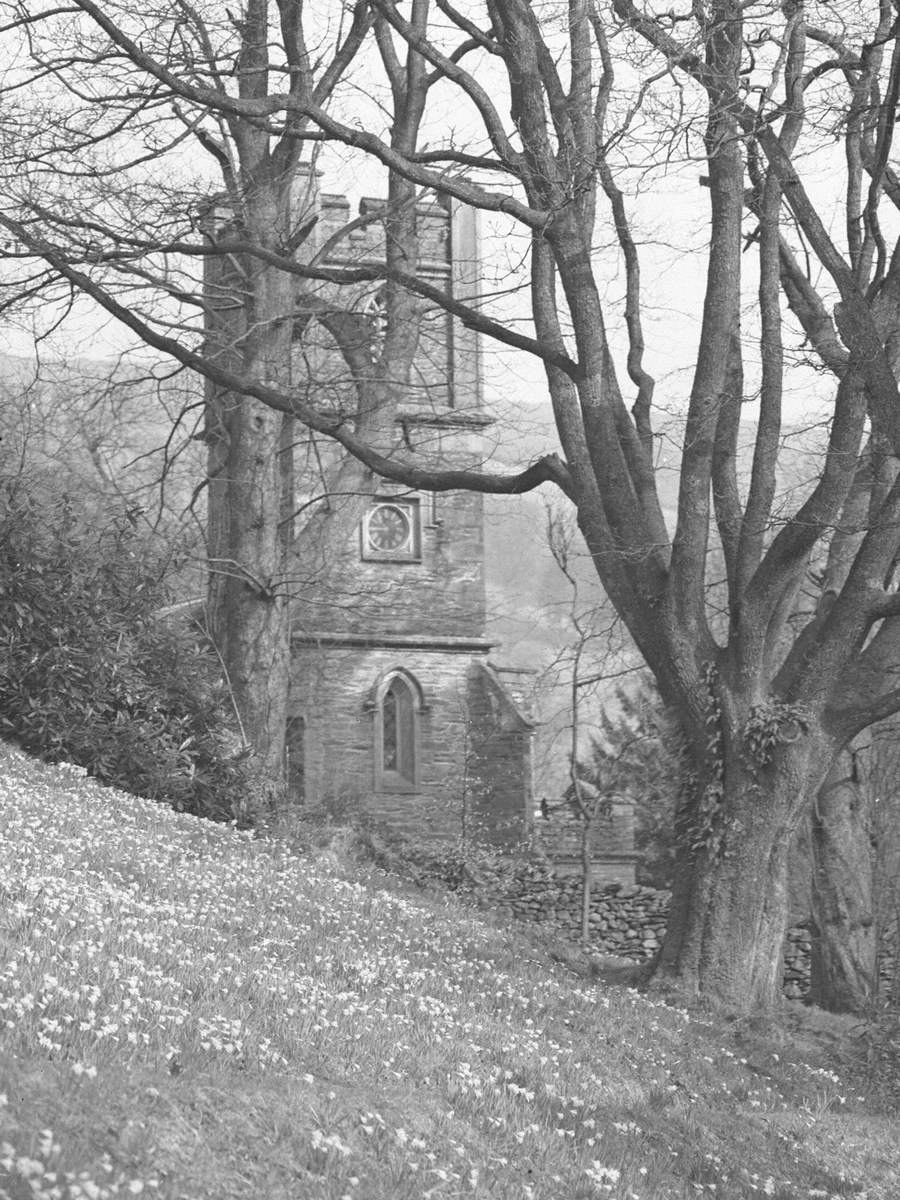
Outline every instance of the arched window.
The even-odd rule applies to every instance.
[[[378,362],[382,354],[387,325],[387,307],[385,293],[383,287],[366,299],[363,305],[363,313],[369,320],[371,333],[370,354],[373,362]]]
[[[376,772],[378,786],[384,790],[411,790],[416,786],[418,775],[418,719],[420,708],[419,697],[414,682],[403,673],[395,673],[381,689],[376,714]]]

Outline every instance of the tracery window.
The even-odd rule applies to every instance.
[[[373,362],[377,362],[382,354],[387,326],[387,307],[385,293],[383,287],[366,299],[363,308],[363,312],[370,322],[371,332],[371,344],[370,353]]]

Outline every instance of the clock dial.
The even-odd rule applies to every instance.
[[[399,506],[388,504],[381,504],[372,511],[368,518],[367,529],[368,540],[371,548],[381,552],[388,552],[408,549],[411,543],[411,526],[409,514]]]

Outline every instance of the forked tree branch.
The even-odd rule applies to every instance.
[[[348,427],[342,417],[332,417],[279,390],[224,369],[170,337],[159,333],[87,275],[72,266],[51,245],[1,216],[0,223],[24,241],[60,275],[134,332],[148,345],[166,354],[227,391],[257,399],[270,408],[296,417],[311,429],[332,438],[377,475],[415,487],[435,491],[470,490],[493,494],[521,494],[548,482],[554,483],[567,495],[572,496],[572,481],[566,464],[555,454],[546,455],[521,472],[498,474],[475,470],[432,470],[385,456],[362,440]]]

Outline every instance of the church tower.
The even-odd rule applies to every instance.
[[[482,495],[472,492],[424,494],[382,481],[342,545],[327,548],[332,560],[341,560],[347,603],[326,603],[295,623],[290,748],[292,781],[306,803],[347,803],[416,835],[450,840],[465,833],[504,847],[524,838],[531,814],[531,722],[489,659],[493,645],[485,638],[484,522]],[[409,390],[398,416],[408,448],[443,466],[477,466],[483,462],[485,429],[492,423],[484,411],[478,336],[439,310],[432,310],[423,322]],[[479,254],[476,211],[460,205],[431,203],[419,205],[420,273],[462,301],[477,297]],[[359,225],[327,254],[331,266],[384,261],[384,232],[378,200],[362,200]],[[353,221],[347,199],[325,193],[314,198],[319,210],[317,240],[324,245]],[[378,293],[359,297],[377,319]]]
[[[381,481],[366,495],[342,493],[339,482],[342,450],[333,442],[298,426],[293,441],[298,528],[305,514],[330,510],[338,519],[322,522],[323,539],[306,544],[296,563],[287,777],[293,793],[304,805],[358,809],[413,834],[445,840],[471,835],[503,848],[520,843],[528,832],[531,813],[531,721],[489,658],[493,646],[485,636],[484,519],[482,495],[474,492],[428,493]],[[435,305],[423,313],[410,379],[397,413],[401,444],[420,462],[443,467],[475,467],[483,463],[485,432],[492,422],[483,408],[479,338]],[[354,215],[345,197],[320,192],[318,174],[312,171],[298,176],[297,225],[312,229],[301,249],[321,267],[379,266],[385,258],[384,201],[364,199]],[[419,275],[463,302],[477,298],[479,266],[477,212],[454,202],[418,205]],[[348,370],[314,313],[298,323],[292,385],[319,407],[334,411],[354,400]],[[379,336],[381,285],[371,282],[342,288],[334,304],[365,317],[374,340]],[[328,284],[317,295],[327,304]]]

